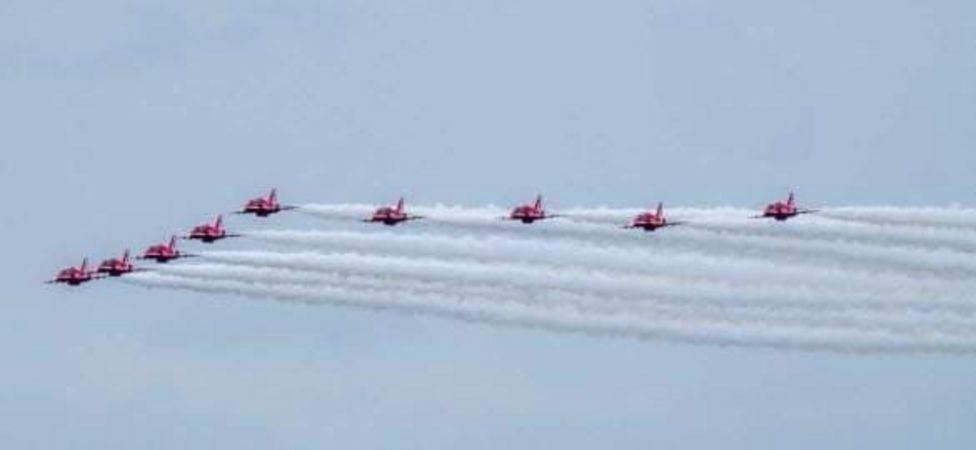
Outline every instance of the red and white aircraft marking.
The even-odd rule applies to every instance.
[[[816,210],[806,209],[800,209],[796,207],[793,192],[790,192],[786,201],[778,201],[768,204],[761,215],[754,216],[751,218],[771,218],[777,221],[784,221],[801,214],[807,214],[816,212]]]
[[[516,206],[505,219],[516,221],[520,221],[526,224],[530,224],[536,221],[554,218],[560,216],[556,214],[549,214],[544,208],[542,202],[542,196],[538,195],[533,203]]]
[[[651,232],[661,228],[683,224],[683,222],[673,222],[668,220],[663,213],[663,203],[659,202],[655,211],[649,211],[641,213],[632,219],[630,223],[624,226],[624,228],[637,229],[642,229],[645,231]]]
[[[46,281],[47,284],[63,283],[72,286],[77,286],[101,277],[95,275],[92,271],[88,270],[88,259],[84,258],[80,266],[76,267],[70,267],[60,270],[53,279]]]
[[[283,206],[278,202],[276,194],[276,189],[273,187],[267,197],[260,197],[248,200],[241,211],[234,212],[237,214],[253,214],[258,217],[264,217],[284,211],[296,209],[296,206]]]
[[[240,234],[230,234],[223,228],[222,221],[222,215],[218,215],[216,218],[214,223],[207,223],[199,225],[193,228],[188,236],[183,237],[186,239],[193,240],[199,240],[205,243],[212,243],[218,240],[234,237],[240,237]]]
[[[130,261],[130,254],[128,249],[126,249],[121,258],[113,258],[102,261],[95,272],[113,277],[118,277],[124,274],[145,270],[146,269],[136,268]]]
[[[197,255],[185,254],[179,251],[176,247],[176,236],[173,236],[170,240],[168,244],[164,243],[151,246],[137,259],[154,260],[159,263],[165,263],[177,259],[192,257]]]
[[[375,223],[381,223],[388,226],[393,226],[405,221],[421,219],[424,217],[422,216],[407,214],[404,208],[404,200],[402,196],[398,201],[395,206],[384,206],[380,207],[373,213],[371,217],[364,219],[364,222]]]

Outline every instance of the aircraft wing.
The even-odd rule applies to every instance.
[[[269,215],[278,212],[282,212],[292,210],[299,209],[299,206],[295,205],[287,205],[285,206],[279,206],[278,210],[269,212]],[[257,214],[257,211],[236,210],[231,212],[231,214],[243,215],[250,214]]]

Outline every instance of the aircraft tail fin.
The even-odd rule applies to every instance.
[[[276,188],[272,188],[269,194],[268,198],[272,204],[273,203],[276,201]]]
[[[130,256],[130,252],[128,248],[124,251],[122,260],[123,264],[127,264],[129,261]]]
[[[84,257],[80,267],[81,272],[86,272],[87,270],[88,262],[88,258],[86,257]]]
[[[656,209],[656,214],[659,218],[662,217],[663,217],[663,202],[659,202]]]
[[[396,212],[398,213],[402,213],[404,205],[404,198],[400,197],[396,205]]]
[[[175,250],[176,246],[176,237],[177,236],[173,235],[170,240],[168,245],[171,250]]]
[[[222,214],[219,214],[216,218],[215,222],[215,226],[218,230],[219,229],[222,227]]]
[[[789,194],[787,201],[787,204],[790,206],[794,206],[794,193],[791,191]]]
[[[542,208],[542,197],[540,193],[539,195],[537,195],[534,205],[534,208],[538,210],[541,210]]]

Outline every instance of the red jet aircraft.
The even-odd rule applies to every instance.
[[[113,258],[102,261],[97,269],[97,273],[104,274],[113,277],[118,277],[124,274],[144,270],[144,269],[135,268],[129,259],[129,250],[126,248],[121,259],[117,258]]]
[[[559,215],[553,214],[548,214],[544,209],[542,205],[542,196],[539,194],[533,204],[526,204],[515,207],[505,219],[519,221],[526,224],[530,224],[538,220],[544,220],[559,217]]]
[[[276,194],[276,189],[272,188],[267,197],[259,197],[247,201],[242,210],[236,212],[236,214],[253,214],[259,217],[265,217],[283,211],[291,210],[297,208],[294,206],[283,206],[277,201]]]
[[[664,216],[663,209],[663,203],[659,202],[655,211],[649,211],[639,214],[632,219],[630,223],[624,226],[624,228],[638,228],[650,232],[654,231],[659,228],[678,225],[684,222],[671,222]]]
[[[388,226],[393,226],[405,221],[422,219],[423,216],[412,215],[408,214],[404,211],[404,199],[401,197],[395,206],[384,206],[380,207],[374,212],[370,218],[364,219],[364,222],[377,223],[381,223]]]
[[[777,201],[766,206],[762,214],[751,218],[771,218],[777,221],[783,221],[801,214],[813,213],[817,210],[799,209],[795,206],[793,192],[790,192],[788,198],[785,202],[781,201]]]
[[[176,249],[176,236],[173,236],[168,244],[159,244],[151,246],[138,259],[153,260],[159,263],[165,263],[172,260],[196,256],[191,254],[185,254]]]
[[[55,278],[45,282],[49,284],[58,283],[64,283],[72,286],[76,286],[93,280],[99,278],[87,269],[88,259],[84,258],[80,266],[76,267],[70,267],[60,270]]]
[[[231,234],[227,233],[222,224],[222,215],[218,215],[216,218],[214,223],[208,223],[199,225],[193,228],[188,236],[185,236],[185,239],[194,240],[198,240],[209,244],[221,239],[233,237],[240,237],[240,234]]]

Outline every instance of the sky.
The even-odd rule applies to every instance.
[[[757,207],[791,189],[808,205],[972,205],[976,106],[976,5],[962,1],[623,1],[613,2],[391,0],[387,1],[10,1],[0,6],[0,185],[7,205],[0,217],[5,293],[0,301],[0,438],[12,448],[324,448],[648,448],[972,448],[976,441],[972,357],[932,355],[874,356],[671,344],[480,325],[419,316],[300,306],[101,282],[68,290],[39,283],[62,266],[153,243],[276,185],[289,202],[389,202],[401,194],[416,203],[512,205],[543,192],[553,207],[648,205],[660,199],[677,205]],[[318,222],[294,214],[260,226],[310,228]],[[231,225],[256,226],[235,217]]]

